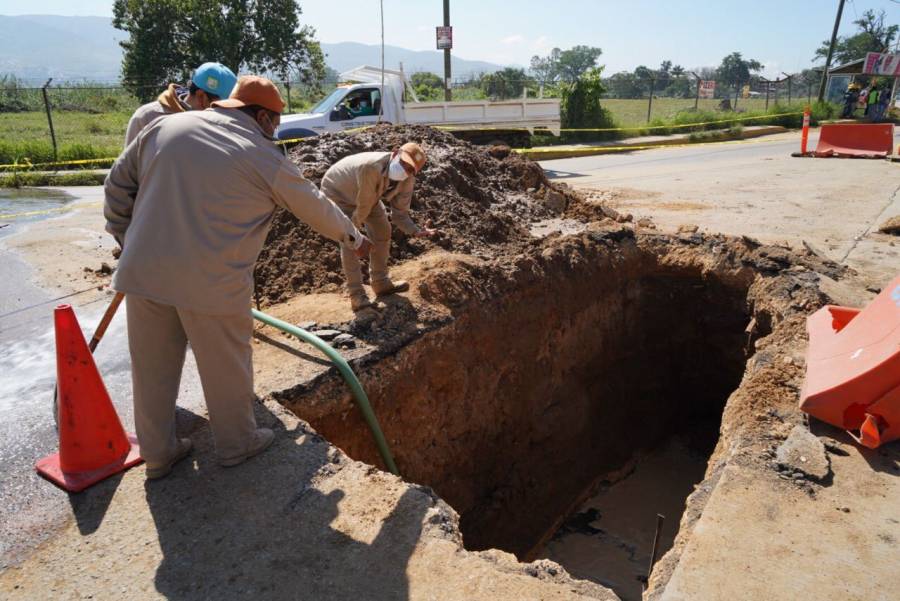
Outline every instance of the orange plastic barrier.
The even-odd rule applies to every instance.
[[[863,310],[834,306],[825,306],[807,319],[807,329],[809,336],[806,377],[800,399],[800,409],[832,425],[861,433],[853,436],[862,444],[871,448],[900,437],[900,276],[898,276]]]
[[[126,435],[89,350],[71,306],[61,305],[55,309],[54,316],[56,338],[59,423],[59,452],[42,459],[35,465],[37,472],[69,492],[79,492],[107,477],[142,462],[135,436]]]
[[[871,158],[883,158],[892,153],[894,134],[894,125],[890,123],[882,124],[859,124],[845,123],[843,124],[825,124],[821,126],[819,139],[815,152],[815,156],[820,157],[836,156],[841,157]]]

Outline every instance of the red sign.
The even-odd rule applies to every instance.
[[[438,50],[448,49],[452,49],[452,26],[438,26],[436,29],[436,41]]]
[[[700,80],[699,98],[710,99],[714,98],[716,84],[715,80]]]
[[[866,56],[864,64],[863,73],[866,74],[891,76],[895,77],[900,76],[900,54],[893,54],[869,52]]]

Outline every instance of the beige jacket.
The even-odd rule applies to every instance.
[[[144,127],[159,117],[189,110],[188,106],[179,97],[180,92],[186,89],[180,87],[176,84],[170,84],[166,90],[160,94],[157,100],[143,105],[137,109],[130,119],[127,127],[125,143],[126,146],[132,142]]]
[[[276,207],[284,207],[327,238],[357,247],[362,235],[336,205],[319,192],[263,133],[253,118],[236,109],[210,109],[176,114],[149,124],[115,162],[105,182],[105,206],[106,228],[124,248],[112,286],[117,290],[177,307],[210,314],[230,314],[248,311],[251,297],[253,267],[264,242]]]
[[[323,193],[343,208],[352,210],[352,221],[357,227],[361,227],[368,217],[371,210],[379,200],[384,200],[391,208],[391,221],[402,231],[408,235],[413,235],[421,231],[408,214],[416,177],[409,177],[390,188],[391,184],[395,184],[387,175],[391,152],[363,152],[343,158],[329,168],[323,178],[321,186]]]

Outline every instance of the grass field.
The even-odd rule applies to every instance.
[[[612,113],[617,124],[621,127],[639,127],[647,125],[648,99],[606,99],[601,101],[601,105]],[[695,99],[664,98],[653,98],[650,122],[658,120],[669,123],[679,112],[693,110]],[[766,111],[766,102],[764,98],[753,98],[749,99],[739,99],[737,106],[738,111],[761,113]],[[704,112],[716,111],[721,99],[700,99],[698,109]],[[769,106],[770,110],[775,104],[774,100],[770,99]],[[740,112],[732,117],[741,117]],[[794,98],[794,103],[798,104],[798,99]],[[800,103],[806,99],[799,99]]]
[[[121,152],[130,111],[95,113],[71,110],[55,110],[53,116],[60,161],[113,157]],[[46,115],[42,110],[16,113],[0,113],[0,165],[28,160],[33,163],[53,162],[53,152]],[[686,123],[715,119],[729,119],[764,113],[765,99],[740,99],[737,106],[741,113],[717,112],[718,100],[700,100],[699,113],[692,113],[694,99],[654,98],[650,126]],[[638,128],[647,126],[647,99],[607,99],[602,102],[602,106],[612,112],[617,127]],[[646,132],[626,131],[602,138],[633,136],[643,133],[668,133],[664,130],[650,130]],[[775,108],[773,101],[769,110],[801,111],[802,104]],[[766,121],[749,121],[748,124],[760,124]],[[780,122],[786,126],[794,123]]]
[[[73,160],[117,156],[123,147],[125,129],[130,116],[130,112],[91,113],[72,111],[54,111],[53,120],[59,151],[59,160]],[[53,161],[53,151],[46,114],[42,112],[22,112],[18,113],[0,113],[0,165],[28,159],[33,163]]]

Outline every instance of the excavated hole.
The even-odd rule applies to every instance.
[[[667,516],[659,557],[672,545],[687,496],[701,479],[717,439],[722,411],[729,394],[738,387],[748,358],[746,328],[753,314],[746,287],[724,282],[691,266],[669,266],[651,253],[635,253],[602,265],[593,260],[573,260],[565,269],[551,270],[492,301],[468,305],[452,322],[365,369],[364,382],[405,479],[430,486],[459,512],[466,549],[501,548],[524,560],[550,556],[576,576],[611,586],[624,599],[640,599],[640,575],[646,573],[657,513]],[[346,401],[323,404],[321,389],[286,404],[354,458],[380,464],[367,430]]]

